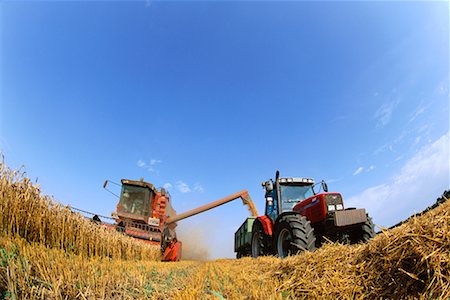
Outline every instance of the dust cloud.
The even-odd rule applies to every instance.
[[[182,260],[191,260],[204,261],[210,259],[210,250],[208,244],[208,239],[204,237],[209,236],[205,228],[198,224],[194,224],[178,223],[176,230],[178,239],[182,242]]]

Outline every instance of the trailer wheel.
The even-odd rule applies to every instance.
[[[266,235],[260,222],[259,221],[255,221],[253,225],[252,231],[251,248],[251,255],[253,258],[257,258],[259,256],[268,255],[269,253],[267,239]]]
[[[351,238],[351,243],[354,244],[361,242],[366,243],[364,242],[368,242],[371,239],[376,236],[375,230],[374,229],[374,225],[371,218],[367,215],[367,220],[364,224],[363,222],[358,229],[352,233]]]
[[[290,255],[294,255],[301,251],[312,251],[316,249],[315,244],[316,240],[313,229],[309,221],[304,216],[296,215],[284,215],[279,221],[276,226],[274,235],[275,239],[276,252],[280,258],[284,258]]]

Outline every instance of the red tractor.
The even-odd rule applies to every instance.
[[[328,192],[328,187],[324,181],[320,182],[319,188],[323,192],[316,192],[314,180],[309,178],[280,178],[277,170],[275,182],[271,179],[261,184],[266,190],[265,196],[266,200],[265,216],[251,217],[245,221],[235,234],[235,250],[237,257],[248,256],[257,257],[263,255],[270,255],[275,254],[282,258],[305,250],[312,251],[321,245],[326,239],[348,243],[354,243],[365,242],[375,236],[374,225],[364,209],[345,208],[341,194],[336,192]]]

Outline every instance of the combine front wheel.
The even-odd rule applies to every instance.
[[[303,251],[311,251],[315,250],[315,243],[316,239],[314,235],[314,230],[306,217],[298,215],[287,215],[282,217],[276,226],[275,231],[275,244],[277,253],[280,258],[284,258],[290,255],[294,255],[298,252]]]

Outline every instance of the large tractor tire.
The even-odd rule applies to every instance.
[[[376,236],[375,230],[374,229],[374,225],[371,218],[367,215],[367,220],[366,222],[361,224],[359,228],[351,234],[350,239],[351,239],[351,243],[354,244],[362,242],[364,243],[367,242],[371,239]]]
[[[255,221],[253,225],[252,231],[251,246],[251,255],[254,259],[260,256],[269,255],[270,253],[270,246],[268,241],[269,239],[267,235],[265,233],[262,225],[259,221]]]
[[[280,258],[284,258],[290,255],[294,255],[302,251],[313,251],[316,249],[315,245],[316,239],[314,234],[314,230],[306,217],[299,215],[284,215],[279,221],[276,226],[274,236],[275,237],[274,244],[277,253]]]

